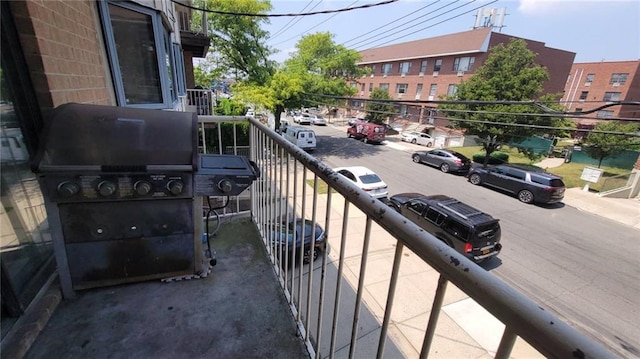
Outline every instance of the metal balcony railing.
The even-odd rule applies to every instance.
[[[355,186],[314,157],[294,145],[255,119],[202,117],[201,124],[223,121],[235,121],[234,132],[240,128],[239,122],[249,121],[250,158],[258,164],[262,175],[250,188],[251,216],[258,229],[301,336],[312,358],[397,356],[426,358],[432,352],[434,341],[449,335],[439,317],[447,296],[462,292],[505,325],[495,353],[495,358],[508,358],[519,337],[545,357],[568,358],[601,358],[614,356],[602,347],[560,320],[549,312],[417,226]],[[315,251],[302,251],[289,243],[301,242],[296,237],[305,238],[305,230],[293,231],[282,223],[294,218],[303,218],[312,221],[309,247],[314,249],[316,240],[324,240],[327,246],[315,261],[302,265],[306,254],[313,258]],[[407,272],[419,272],[418,267],[438,272],[430,283],[420,283],[432,297],[428,298],[397,289]],[[413,320],[409,335],[396,325],[403,313],[398,308],[426,307],[424,317]],[[465,357],[464,345],[458,345],[449,356]],[[315,223],[324,229],[324,235],[317,238]],[[394,253],[385,258],[381,260],[381,253]],[[291,242],[283,239],[293,237]]]
[[[186,112],[195,112],[199,115],[203,115],[208,116],[214,115],[214,109],[216,100],[215,95],[213,91],[208,89],[187,89],[186,96],[183,101],[184,108]]]
[[[615,190],[631,186],[635,180],[636,172],[630,172],[630,173],[613,176],[604,178],[600,187],[600,192],[601,194],[606,192]]]

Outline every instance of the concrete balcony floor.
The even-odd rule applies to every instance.
[[[217,252],[217,264],[206,278],[170,282],[152,281],[90,289],[78,292],[75,300],[63,300],[54,311],[49,321],[31,346],[24,358],[255,358],[308,358],[307,351],[299,337],[293,318],[265,252],[254,224],[247,218],[224,222],[217,235],[211,239],[212,246]]]

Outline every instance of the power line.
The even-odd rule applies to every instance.
[[[377,36],[372,34],[382,29],[401,20],[406,19],[406,16],[402,16],[379,27],[367,32],[366,34],[360,35],[346,41],[341,44],[346,46],[346,44],[358,39],[362,37],[368,35],[372,35],[364,40],[368,39],[372,36]],[[437,0],[411,13],[414,15],[427,8],[441,1],[442,0]],[[399,26],[401,26],[406,24],[420,19],[419,17],[415,19],[404,23]]]
[[[387,0],[377,3],[363,5],[332,10],[327,10],[303,13],[266,14],[262,14],[238,12],[233,12],[213,10],[206,9],[184,4],[179,1],[181,0],[169,0],[172,2],[187,8],[204,12],[225,15],[256,17],[264,17],[268,18],[275,17],[288,17],[309,16],[321,14],[326,14],[350,11],[378,6],[387,5],[398,1],[400,0]]]
[[[293,17],[281,28],[274,33],[274,35],[271,35],[268,40],[271,40],[283,33],[283,31],[287,30],[298,22],[303,18],[301,17]],[[310,0],[301,11],[303,11],[314,2],[312,1],[314,0]],[[316,7],[319,3],[314,6],[311,10]]]
[[[395,38],[377,45],[378,47],[392,42],[400,39],[407,36],[412,35],[421,31],[431,28],[435,26],[454,19],[466,14],[470,13],[479,9],[485,7],[494,3],[498,1],[499,0],[493,0],[489,2],[480,6],[474,8],[470,10],[451,17],[434,24],[417,30],[408,34],[398,37]]]

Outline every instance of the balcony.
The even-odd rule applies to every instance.
[[[180,30],[180,37],[183,50],[193,53],[194,56],[203,58],[206,57],[210,44],[210,40],[208,36],[207,23],[207,17],[205,12],[191,9],[176,2],[175,4]],[[199,16],[194,17],[194,13]],[[200,21],[194,21],[195,18]],[[189,3],[192,1],[184,1]]]
[[[227,206],[208,218],[211,232],[217,231],[208,242],[217,253],[217,263],[209,272],[187,278],[142,282],[80,291],[77,298],[55,305],[59,296],[54,288],[42,298],[52,304],[42,312],[53,312],[47,325],[38,321],[17,325],[27,332],[37,327],[43,328],[25,358],[55,357],[74,358],[99,357],[221,357],[282,357],[286,358],[355,357],[498,357],[612,357],[610,353],[495,277],[350,183],[315,158],[296,147],[255,119],[199,116],[204,152],[243,154],[242,130],[248,120],[249,156],[260,168],[261,176],[246,193],[230,199]],[[324,228],[328,250],[318,252],[318,258],[310,264],[289,263],[290,257],[277,250],[280,236],[288,231],[281,223],[283,218],[306,218]],[[231,140],[224,136],[220,122],[232,123]],[[6,357],[20,357],[9,351],[15,347],[1,348]],[[291,248],[292,259],[302,255]],[[28,337],[18,332],[11,334],[19,338]]]

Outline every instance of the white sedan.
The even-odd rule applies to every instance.
[[[326,126],[326,120],[320,115],[311,115],[311,124],[314,125],[319,125]]]
[[[352,167],[342,167],[334,168],[333,170],[354,182],[357,186],[375,198],[386,201],[388,194],[387,184],[375,173],[371,170],[362,166],[354,166]]]
[[[423,145],[429,147],[433,146],[434,140],[431,136],[425,133],[413,132],[401,132],[401,140],[407,142],[411,142],[409,143]]]

